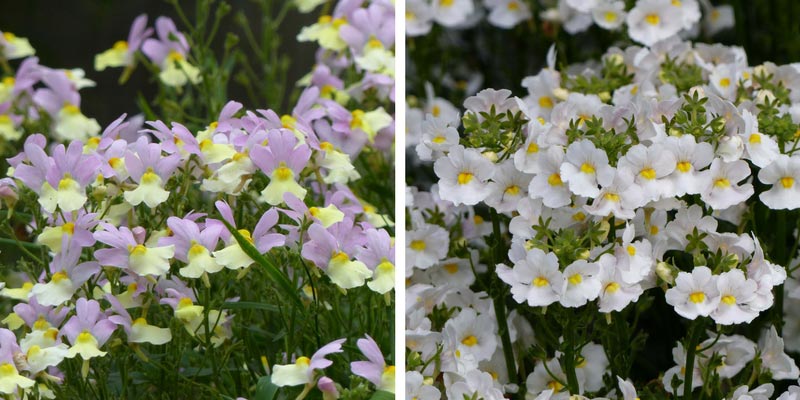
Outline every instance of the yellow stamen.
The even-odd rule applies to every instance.
[[[458,174],[457,180],[458,184],[463,185],[465,185],[471,182],[474,176],[472,173],[468,172],[462,172]]]
[[[539,276],[541,277],[536,277],[532,282],[534,286],[541,287],[549,285],[549,281],[544,277]]]
[[[704,292],[694,292],[689,295],[689,300],[694,303],[696,304],[704,302],[706,297]]]
[[[646,22],[651,25],[657,25],[660,23],[660,19],[659,15],[655,14],[648,14],[645,18],[645,22]]]
[[[470,335],[466,337],[460,342],[465,345],[469,347],[471,347],[477,344],[478,344],[478,340],[474,335]]]
[[[420,240],[413,240],[410,245],[411,248],[416,251],[422,251],[426,249],[426,244],[424,241]]]
[[[794,183],[794,179],[791,177],[782,177],[780,180],[782,186],[787,189],[793,187]]]
[[[692,167],[691,163],[687,161],[681,161],[677,163],[677,168],[680,172],[685,173],[690,171]]]
[[[580,168],[580,170],[582,173],[589,174],[593,174],[595,173],[595,169],[594,166],[588,163],[583,163]]]
[[[644,178],[648,180],[652,180],[656,178],[656,173],[654,169],[649,167],[640,171],[640,175]]]
[[[578,273],[572,275],[568,278],[568,282],[573,285],[577,285],[581,283],[582,281],[582,275],[581,275]]]
[[[728,305],[732,305],[736,303],[736,298],[732,295],[723,295],[721,299],[722,302]]]

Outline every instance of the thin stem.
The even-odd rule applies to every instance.
[[[500,289],[492,296],[495,313],[498,323],[498,329],[502,344],[507,371],[510,381],[513,381],[516,376],[516,369],[507,320],[504,298],[505,298],[504,290]],[[491,219],[493,228],[494,244],[492,251],[493,262],[492,265],[492,275],[496,280],[496,275],[493,268],[497,265],[501,255],[501,235],[499,221],[496,211],[492,208],[491,213]]]
[[[691,324],[689,335],[689,341],[687,342],[686,349],[687,354],[686,358],[684,378],[684,391],[683,400],[693,400],[692,384],[694,369],[694,364],[696,352],[696,348],[699,340],[699,337],[703,330],[703,322],[701,318],[700,320],[696,321]]]

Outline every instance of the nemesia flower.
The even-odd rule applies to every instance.
[[[180,160],[179,156],[175,154],[166,157],[162,156],[162,146],[156,143],[148,143],[146,137],[141,137],[133,147],[134,151],[128,151],[125,156],[125,166],[130,175],[131,179],[138,183],[137,189],[124,192],[124,199],[134,207],[144,202],[148,207],[153,208],[166,201],[169,196],[169,192],[165,190],[164,186],[169,179],[172,173],[177,167]]]
[[[705,187],[701,192],[701,199],[710,206],[715,209],[724,209],[744,201],[752,195],[754,191],[752,185],[748,183],[741,185],[737,184],[746,178],[750,175],[750,171],[745,162],[740,160],[730,163],[725,162],[720,159],[715,159],[712,163],[710,169],[706,171],[704,179],[706,182]]]
[[[759,171],[758,178],[762,183],[773,186],[768,190],[763,192],[759,195],[759,199],[768,207],[772,209],[793,209],[800,208],[800,192],[797,185],[800,179],[800,159],[780,155],[772,160],[768,165]]]
[[[39,304],[46,306],[58,306],[72,298],[78,289],[88,280],[99,271],[100,266],[97,262],[91,261],[78,264],[80,255],[80,251],[73,248],[69,248],[55,256],[50,266],[52,274],[49,282],[45,283],[37,283],[31,290],[29,296],[36,298]]]
[[[350,364],[352,373],[359,376],[363,377],[376,385],[377,389],[394,393],[395,379],[395,366],[385,364],[384,357],[375,341],[367,334],[366,337],[358,340],[357,343],[359,349],[370,361],[355,361]]]
[[[511,268],[501,264],[497,265],[497,273],[500,279],[511,286],[511,293],[515,301],[520,303],[526,302],[531,306],[546,306],[559,300],[565,280],[564,275],[559,270],[557,257],[552,253],[545,253],[541,250],[535,248],[528,251],[524,259],[520,260]]]
[[[152,28],[146,28],[147,22],[147,15],[143,14],[135,18],[131,26],[127,41],[118,41],[114,43],[113,47],[95,56],[94,63],[95,70],[102,71],[109,67],[119,67],[132,65],[134,53],[138,51],[144,40],[152,35]]]
[[[211,254],[215,249],[224,227],[220,225],[210,225],[201,230],[199,225],[194,221],[188,218],[182,219],[175,217],[168,217],[167,225],[172,232],[171,236],[159,238],[158,245],[173,245],[175,249],[175,258],[187,264],[184,268],[178,270],[181,275],[188,278],[197,278],[206,273],[214,273],[220,271],[223,267]]]
[[[79,354],[85,360],[108,354],[100,349],[105,343],[116,328],[114,323],[107,318],[100,311],[100,307],[98,301],[81,298],[77,302],[75,308],[76,314],[66,322],[61,330],[61,335],[65,336],[72,345],[69,349],[67,357],[72,358]]]
[[[160,68],[159,78],[165,84],[170,86],[181,87],[188,83],[196,84],[200,82],[201,78],[199,69],[191,64],[186,60],[189,50],[188,42],[183,34],[177,30],[173,21],[166,17],[158,17],[155,22],[157,39],[149,38],[142,43],[141,50],[150,60]]]
[[[626,19],[631,39],[647,46],[651,46],[658,42],[676,34],[683,28],[683,21],[680,10],[672,5],[669,0],[639,0],[636,4],[629,12]]]
[[[357,251],[357,246],[362,244],[361,229],[354,226],[352,219],[346,218],[341,222],[337,223],[326,229],[317,223],[312,224],[307,231],[309,239],[305,244],[301,253],[303,257],[311,261],[326,272],[332,282],[343,289],[351,289],[363,285],[366,279],[372,277],[373,274],[362,261],[351,259]]]
[[[424,224],[416,229],[407,233],[406,240],[406,261],[408,266],[422,269],[426,269],[432,266],[446,256],[449,245],[449,237],[447,231],[440,226],[428,224]]]
[[[101,266],[111,266],[130,270],[139,275],[151,275],[160,276],[166,274],[170,268],[170,260],[174,255],[174,245],[153,247],[143,244],[143,240],[137,240],[132,230],[123,226],[119,228],[105,222],[100,222],[101,229],[93,233],[96,240],[112,247],[95,250],[95,257]]]
[[[173,339],[169,328],[160,328],[155,326],[149,325],[144,317],[140,317],[134,320],[130,315],[114,296],[108,295],[105,297],[111,304],[116,314],[108,317],[108,320],[121,327],[125,330],[129,343],[149,343],[158,345],[167,343]]]
[[[270,232],[278,220],[278,214],[276,209],[271,209],[261,216],[252,233],[245,229],[238,229],[238,232],[256,248],[262,254],[266,253],[274,247],[283,245],[285,242],[285,237],[280,234]],[[222,265],[229,269],[239,269],[249,267],[254,261],[244,251],[229,231],[224,227],[220,228],[221,236],[226,238],[227,246],[221,250],[214,251],[212,254],[218,264]],[[234,227],[236,227],[233,213],[228,204],[222,201],[218,201],[214,204],[224,219]],[[206,229],[210,229],[207,225]]]
[[[311,149],[305,144],[299,144],[293,134],[282,130],[275,130],[268,133],[266,146],[256,146],[252,151],[253,163],[270,177],[270,182],[261,193],[261,200],[271,205],[282,204],[285,193],[290,193],[302,200],[307,191],[297,183],[297,178],[311,157]]]
[[[595,147],[594,144],[587,140],[581,140],[568,145],[564,161],[560,168],[560,176],[561,180],[569,185],[569,190],[575,194],[592,198],[596,197],[601,193],[597,186],[610,186],[614,178],[614,170],[609,164],[607,154],[603,151]]]
[[[0,32],[0,50],[2,50],[2,56],[8,60],[21,58],[30,56],[36,53],[30,44],[29,40],[26,38],[19,37],[10,32]]]
[[[324,346],[314,353],[310,359],[306,357],[298,357],[294,364],[282,365],[274,365],[271,379],[272,383],[279,387],[286,386],[293,386],[303,384],[312,384],[315,382],[314,377],[314,371],[323,369],[333,364],[333,362],[325,358],[328,355],[342,352],[342,345],[347,339],[338,339]]]
[[[462,204],[473,205],[485,199],[489,194],[488,180],[492,178],[495,169],[491,162],[473,149],[466,149],[462,146],[458,145],[451,148],[446,158],[439,158],[434,165],[434,170],[440,179],[439,186],[439,194],[442,199],[451,201],[456,205]]]
[[[667,303],[673,306],[678,314],[687,319],[694,319],[700,316],[709,316],[716,309],[720,299],[720,293],[717,287],[718,277],[712,274],[711,270],[704,266],[694,267],[692,273],[680,272],[675,281],[675,286],[667,291],[665,295]]]

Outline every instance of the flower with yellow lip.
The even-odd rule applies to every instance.
[[[9,394],[16,394],[20,388],[25,389],[32,387],[35,383],[35,381],[20,375],[12,360],[1,362],[0,365],[0,393]]]
[[[347,48],[347,44],[342,38],[339,32],[340,28],[347,24],[347,19],[342,16],[338,17],[334,17],[329,15],[322,15],[316,23],[302,28],[301,32],[297,35],[297,40],[301,42],[305,42],[309,41],[318,42],[321,47],[330,50],[341,51]]]
[[[20,139],[22,136],[22,131],[16,128],[17,123],[14,120],[10,115],[0,113],[0,137],[8,141],[12,141]],[[2,89],[0,86],[0,98],[2,98]]]
[[[101,128],[97,121],[93,118],[89,118],[85,116],[77,105],[68,103],[59,110],[57,115],[54,116],[56,121],[55,132],[60,140],[84,140],[99,133]]]
[[[314,374],[314,370],[320,370],[332,365],[332,361],[325,358],[327,355],[342,352],[342,346],[346,339],[338,339],[324,346],[314,353],[311,358],[303,356],[296,358],[295,362],[291,364],[279,365],[274,365],[271,379],[272,383],[280,387],[286,386],[307,385],[313,384],[316,380]]]
[[[30,44],[29,40],[26,38],[19,37],[10,32],[2,32],[0,35],[0,51],[2,51],[2,56],[8,60],[22,58],[34,55],[35,51]]]
[[[320,146],[324,153],[318,162],[320,166],[327,169],[327,173],[323,178],[323,182],[328,184],[341,183],[347,183],[359,179],[360,175],[353,165],[349,155],[337,149],[329,142],[322,142]]]
[[[666,291],[665,297],[668,304],[674,307],[676,312],[682,317],[693,320],[700,316],[709,316],[716,308],[720,300],[719,291],[717,285],[718,276],[712,274],[711,270],[704,266],[694,267],[691,273],[685,272],[679,272],[675,280],[675,286]]]
[[[270,178],[269,184],[262,190],[260,199],[271,205],[277,205],[283,203],[284,194],[289,193],[302,200],[308,191],[296,181],[310,159],[311,149],[305,144],[298,141],[292,133],[282,130],[273,130],[267,133],[267,146],[255,146],[252,151],[253,162]]]
[[[366,133],[369,141],[374,142],[375,137],[379,131],[391,125],[394,121],[393,117],[386,112],[382,106],[378,108],[368,112],[358,109],[351,112],[351,117],[350,128],[353,130],[359,129]]]
[[[795,209],[800,208],[800,174],[800,159],[783,155],[780,155],[770,164],[759,171],[758,178],[762,183],[773,186],[768,190],[763,192],[759,195],[760,200],[768,207],[772,209]]]

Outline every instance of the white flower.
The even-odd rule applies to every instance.
[[[497,325],[493,316],[486,314],[479,315],[473,308],[465,308],[456,316],[447,321],[442,332],[445,351],[456,358],[473,357],[475,361],[488,360],[492,357],[497,347]]]
[[[452,382],[447,386],[447,398],[452,399],[477,398],[487,400],[504,400],[503,392],[495,386],[492,376],[488,373],[477,370],[473,370],[464,374],[464,380],[456,382]]]
[[[666,291],[665,298],[668,304],[674,307],[676,312],[683,317],[689,319],[693,320],[700,316],[709,316],[716,308],[720,300],[717,285],[717,281],[718,277],[712,274],[711,270],[705,266],[697,266],[689,273],[680,271],[675,281],[675,286]]]
[[[618,169],[629,168],[634,175],[636,184],[640,186],[643,190],[643,196],[649,200],[657,200],[663,196],[672,195],[671,181],[663,179],[674,172],[676,168],[676,158],[669,148],[655,145],[648,148],[640,143],[631,147],[625,155],[619,160]]]
[[[433,11],[427,1],[423,0],[408,0],[406,4],[405,27],[406,35],[411,37],[424,35],[431,31],[433,23]]]
[[[422,161],[429,161],[440,157],[454,146],[459,144],[459,134],[455,127],[451,126],[449,121],[440,117],[434,117],[429,113],[425,118],[421,126],[422,136],[420,143],[416,147],[417,154]]]
[[[591,10],[592,16],[595,23],[602,28],[609,30],[616,30],[623,24],[627,15],[624,2],[620,1],[603,1]]]
[[[564,385],[567,381],[566,375],[563,371],[557,357],[546,361],[546,366],[541,360],[537,361],[534,371],[527,376],[526,383],[527,394],[534,396],[545,395],[549,390],[550,394],[545,396],[544,399],[552,399],[565,400],[569,398],[569,391]],[[583,377],[582,371],[578,371],[579,384]]]
[[[630,219],[634,218],[636,208],[644,205],[647,199],[644,198],[641,187],[637,185],[633,182],[634,178],[630,170],[624,167],[619,167],[613,175],[613,181],[603,187],[590,206],[584,206],[584,209],[592,215],[603,216],[613,215],[618,218],[623,219]]]
[[[682,343],[678,342],[676,347],[672,349],[673,360],[677,365],[666,371],[662,380],[665,389],[669,392],[675,394],[684,394],[684,384],[683,382],[686,365],[686,351],[685,351]],[[692,367],[692,389],[695,389],[703,385],[702,372],[698,357],[695,357]],[[677,377],[680,382],[681,382],[674,393],[671,383],[674,377]]]
[[[629,35],[633,40],[646,46],[651,46],[661,40],[666,39],[678,33],[683,28],[683,20],[680,9],[673,6],[670,0],[639,0],[636,4],[630,11],[626,19]]]
[[[715,159],[712,163],[711,168],[705,172],[705,186],[701,193],[701,198],[707,205],[716,210],[725,209],[729,207],[746,201],[754,192],[753,186],[749,183],[738,185],[739,182],[750,176],[750,169],[745,161],[739,160],[729,163],[725,162],[720,159]]]
[[[489,23],[499,27],[509,29],[531,17],[531,12],[526,2],[522,0],[484,0],[490,11],[488,18]]]
[[[438,225],[424,224],[414,230],[407,232],[406,239],[406,259],[407,267],[415,267],[421,269],[427,269],[446,257],[449,247],[449,236],[447,231]]]
[[[538,160],[546,148],[542,146],[538,143],[542,133],[548,129],[546,125],[542,125],[538,121],[534,122],[533,121],[528,123],[527,127],[528,135],[524,144],[514,154],[514,163],[517,169],[523,172],[535,174],[539,172]]]
[[[800,208],[800,169],[800,159],[783,155],[780,155],[758,173],[758,179],[763,183],[772,186],[769,190],[762,192],[759,196],[764,205],[772,209],[793,209]]]
[[[545,206],[553,208],[559,208],[570,204],[571,200],[571,194],[567,186],[562,179],[560,169],[564,156],[564,150],[557,146],[554,146],[547,149],[543,155],[539,158],[538,165],[539,172],[534,176],[529,185],[528,191],[530,196],[535,199],[540,197]]]
[[[593,198],[600,194],[600,190],[597,185],[606,186],[611,185],[615,175],[614,170],[609,164],[608,157],[604,151],[596,148],[592,142],[584,139],[570,144],[566,152],[565,161],[560,168],[560,175],[562,180],[568,183],[571,192],[578,195]]]
[[[629,284],[639,284],[652,273],[655,261],[652,254],[652,247],[649,241],[645,239],[634,242],[635,233],[635,229],[634,225],[628,225],[623,232],[621,246],[616,246],[614,252],[617,262],[617,268],[623,281]]]
[[[486,204],[494,208],[499,212],[507,212],[514,211],[517,207],[520,199],[527,197],[527,191],[531,176],[517,170],[512,160],[508,160],[498,166],[492,179],[493,181],[488,184],[489,194],[485,200]]]
[[[434,165],[434,170],[439,179],[439,194],[442,199],[451,201],[456,205],[474,205],[482,201],[489,195],[490,191],[486,182],[493,177],[495,167],[492,162],[482,156],[476,149],[465,149],[461,144],[452,148],[446,157],[438,159]]]
[[[758,312],[749,306],[749,303],[754,300],[756,296],[757,284],[754,280],[747,279],[742,270],[734,269],[720,274],[717,280],[717,286],[719,293],[720,301],[716,309],[711,315],[715,322],[719,324],[726,325],[744,323],[749,323],[758,316]]]
[[[744,131],[740,133],[746,152],[746,158],[751,160],[758,167],[763,168],[769,164],[780,154],[777,142],[770,136],[759,132],[758,121],[757,117],[747,110],[742,111],[742,117],[745,123]]]
[[[759,341],[759,347],[761,354],[762,365],[768,369],[772,374],[772,379],[779,380],[789,379],[796,380],[800,375],[800,371],[794,360],[784,352],[784,346],[783,339],[779,337],[774,326],[770,326],[770,328],[763,333]]]
[[[577,260],[565,268],[563,272],[564,280],[561,293],[560,304],[566,307],[579,307],[597,298],[601,289],[600,282],[597,277],[599,274],[599,266],[594,263],[590,263],[585,260]]]
[[[629,284],[624,281],[617,266],[617,260],[612,254],[604,254],[599,258],[597,262],[600,267],[600,272],[599,279],[601,284],[601,288],[599,296],[599,311],[603,313],[608,313],[612,311],[621,311],[629,304],[636,301],[643,292],[641,286],[637,284]]]
[[[447,27],[453,27],[466,22],[468,17],[474,12],[474,7],[473,0],[434,0],[432,4],[434,19],[438,23]]]
[[[702,182],[703,184],[702,175],[698,172],[710,165],[713,159],[713,148],[710,144],[705,142],[697,143],[694,136],[689,134],[685,134],[679,137],[669,136],[663,143],[664,147],[669,151],[675,155],[675,167],[672,173],[666,178],[670,181],[672,191],[671,195],[678,196],[682,196],[686,194],[696,194],[700,193]]]
[[[438,388],[432,385],[426,384],[424,377],[422,374],[416,371],[407,371],[405,377],[406,393],[408,397],[420,400],[440,400],[441,394]]]
[[[545,253],[536,247],[527,252],[525,258],[516,262],[512,269],[502,264],[497,265],[497,273],[501,280],[510,285],[513,299],[519,303],[527,302],[531,306],[546,306],[559,300],[564,284],[564,277],[560,271],[557,256],[552,253]]]

